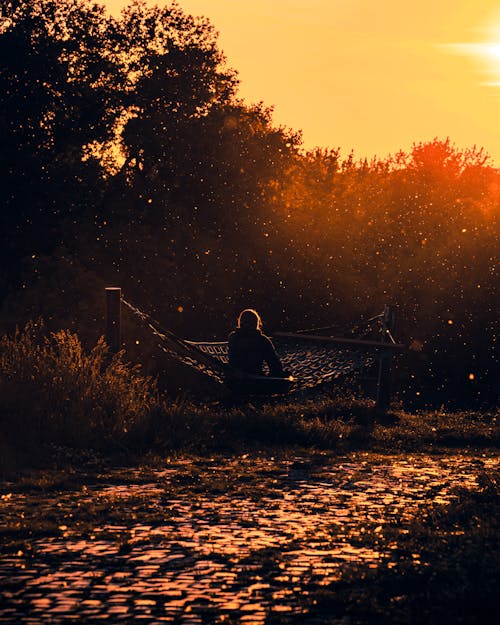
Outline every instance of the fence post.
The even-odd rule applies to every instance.
[[[377,391],[376,404],[377,408],[384,411],[389,407],[391,399],[391,364],[392,356],[390,350],[385,350],[381,349],[379,356],[379,365],[377,383]],[[392,342],[396,318],[394,308],[385,304],[382,322],[384,330],[384,342]]]
[[[106,297],[106,325],[105,340],[112,353],[117,353],[121,347],[121,288],[117,287],[108,287],[105,289]]]

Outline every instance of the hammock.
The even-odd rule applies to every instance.
[[[377,357],[374,353],[374,348],[383,349],[389,346],[381,342],[344,339],[334,339],[303,334],[294,334],[278,333],[273,336],[273,343],[282,363],[284,369],[290,377],[284,378],[273,378],[269,376],[244,376],[246,380],[257,382],[261,381],[281,383],[280,392],[284,390],[298,390],[311,388],[361,369],[374,363]],[[122,298],[123,303],[148,326],[159,340],[159,348],[181,362],[223,384],[227,383],[230,372],[228,364],[228,342],[200,342],[181,339],[171,332],[162,328],[151,317]]]

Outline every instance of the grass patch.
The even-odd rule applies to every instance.
[[[497,596],[500,577],[500,563],[498,558],[500,529],[500,483],[497,475],[491,471],[481,475],[478,490],[461,489],[457,492],[458,498],[450,504],[430,506],[423,515],[416,516],[402,533],[400,525],[387,525],[381,533],[365,532],[365,545],[384,551],[392,544],[398,563],[389,563],[375,571],[370,571],[359,565],[347,570],[340,582],[312,592],[309,599],[309,616],[320,618],[326,612],[336,611],[338,617],[349,618],[349,622],[398,624],[409,623],[425,623],[431,625],[475,625],[498,622],[500,611]]]
[[[219,407],[207,407],[186,403],[168,407],[151,425],[155,445],[160,448],[196,451],[224,451],[248,447],[285,447],[294,446],[333,450],[369,449],[392,452],[398,450],[416,451],[444,447],[498,447],[500,436],[497,413],[459,412],[455,413],[425,412],[413,414],[398,409],[384,415],[376,411],[373,402],[366,400],[327,398],[313,400],[255,406],[251,403],[229,410]]]
[[[125,362],[123,353],[111,355],[102,338],[91,351],[85,351],[76,335],[66,330],[48,334],[42,322],[31,322],[23,330],[0,339],[0,473],[6,473],[28,465],[62,466],[73,463],[79,466],[96,460],[89,450],[131,462],[149,452],[210,453],[255,448],[301,447],[343,451],[356,449],[420,451],[440,447],[499,447],[498,412],[435,412],[410,413],[397,409],[383,414],[376,411],[373,401],[353,399],[350,392],[347,397],[322,395],[307,399],[285,398],[280,402],[247,402],[230,408],[222,402],[204,405],[183,399],[174,401],[160,394],[154,380],[142,374],[140,368]]]

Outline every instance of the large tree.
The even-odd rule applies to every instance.
[[[185,318],[193,307],[205,316],[215,308],[219,310],[235,295],[265,285],[267,236],[270,229],[269,199],[275,181],[281,177],[295,156],[300,135],[273,126],[270,109],[260,104],[248,106],[237,98],[237,75],[230,69],[217,45],[217,35],[207,20],[187,16],[178,5],[150,8],[137,1],[124,11],[118,25],[122,46],[128,50],[125,73],[129,79],[124,95],[127,109],[120,138],[124,165],[110,183],[105,237],[111,256],[122,258],[115,266],[124,282],[133,290],[138,286],[143,296],[152,301],[157,290],[169,295],[162,299],[162,316],[183,306]],[[127,254],[116,255],[116,247],[129,250]],[[186,286],[185,275],[189,277],[189,290]],[[139,266],[134,258],[144,260]]]
[[[101,7],[76,0],[23,0],[2,2],[0,12],[0,163],[2,206],[0,228],[0,298],[11,287],[18,286],[23,260],[51,253],[60,245],[72,246],[72,238],[79,236],[80,221],[91,219],[96,210],[99,194],[100,166],[88,151],[93,142],[104,141],[112,134],[119,104],[116,99],[117,88],[114,81],[119,80],[110,53],[110,23]]]

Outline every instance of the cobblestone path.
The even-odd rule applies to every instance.
[[[318,453],[291,457],[252,456],[167,459],[162,468],[114,469],[108,471],[66,474],[58,484],[53,478],[26,486],[4,484],[1,492],[0,565],[0,623],[50,624],[83,623],[265,623],[306,622],[311,591],[339,581],[349,567],[397,567],[402,558],[411,560],[416,568],[426,566],[419,553],[401,553],[396,539],[379,549],[374,538],[390,528],[405,532],[405,526],[431,504],[445,504],[453,498],[456,486],[474,487],[480,471],[499,464],[494,454],[460,455],[379,455],[359,452],[344,456]]]

